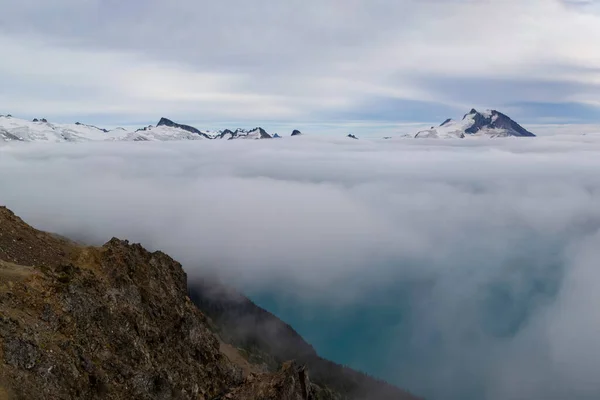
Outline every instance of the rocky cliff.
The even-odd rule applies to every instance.
[[[305,361],[279,362],[282,355],[288,355],[280,348],[260,349],[271,363],[253,360],[250,354],[232,341],[230,345],[215,332],[215,324],[188,297],[187,278],[180,264],[161,252],[148,252],[139,245],[113,239],[101,247],[86,247],[30,227],[8,210],[0,207],[0,399],[176,399],[215,400],[220,399],[309,400],[350,398],[325,387],[328,382],[322,378],[319,386],[311,382]],[[301,338],[292,335],[289,345],[295,348]],[[290,351],[289,355],[303,355],[297,351]]]

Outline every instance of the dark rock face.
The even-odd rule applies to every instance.
[[[232,139],[236,134],[237,136],[237,132],[238,131],[234,132],[228,129],[226,129],[220,133],[219,138],[221,138],[221,139],[230,134]]]
[[[471,127],[465,130],[465,133],[470,134],[476,133],[483,128],[504,129],[512,132],[513,136],[528,137],[535,137],[535,135],[525,129],[507,116],[495,110],[492,110],[489,116],[484,115],[473,109],[472,109],[469,114],[465,115],[465,119],[469,115],[473,115],[474,123]]]
[[[253,130],[258,130],[260,134],[260,138],[263,139],[271,139],[272,137],[271,135],[266,132],[263,128],[259,127],[258,127]]]
[[[40,121],[36,118],[35,118],[31,121],[34,122],[38,122]]]
[[[359,140],[358,139],[354,134],[353,134],[348,134],[347,137],[350,138]]]
[[[276,133],[273,135],[273,138],[281,138],[281,136]]]
[[[166,126],[181,129],[204,137],[210,139],[210,137],[204,133],[197,129],[193,127],[188,125],[180,124],[174,122],[168,119],[163,117],[164,118],[161,118],[156,126]]]
[[[447,119],[441,124],[440,125],[440,126],[444,126],[452,121],[452,120],[453,119],[449,118]]]
[[[302,133],[298,130],[293,130],[292,134],[291,135],[291,136],[295,136],[302,135]]]
[[[222,131],[218,137],[222,139],[228,135],[230,135],[229,140],[234,139],[245,136],[252,132],[257,131],[259,132],[260,139],[269,139],[274,138],[269,134],[261,127],[258,127],[251,130],[239,129],[232,131],[228,129]]]

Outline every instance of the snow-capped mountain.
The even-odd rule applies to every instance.
[[[45,119],[35,119],[31,121],[15,118],[9,115],[5,116],[0,115],[0,141],[22,141],[71,142],[101,140],[114,140],[123,136],[128,131],[118,128],[110,131],[93,126],[79,123],[71,124],[55,124],[47,122]]]
[[[164,141],[225,139],[229,140],[240,139],[253,140],[274,138],[261,127],[249,130],[241,129],[216,131],[200,130],[192,126],[178,123],[164,117],[160,119],[156,126],[151,125],[137,130],[130,130],[119,128],[108,130],[80,123],[68,124],[52,123],[43,118],[30,121],[13,117],[9,115],[0,115],[0,141],[45,142],[119,141]],[[455,138],[478,137],[531,137],[536,136],[522,127],[504,114],[494,110],[479,112],[473,109],[459,121],[449,119],[443,122],[440,126],[419,132],[409,137],[420,138]],[[303,135],[300,131],[294,130],[291,136],[298,136]],[[352,134],[347,136],[356,139]]]
[[[108,130],[89,125],[82,124],[78,122],[74,124],[59,124],[51,123],[44,119],[36,119],[30,121],[13,117],[9,115],[4,116],[0,115],[0,141],[45,142],[72,142],[95,141],[164,141],[214,139],[269,139],[273,137],[262,128],[258,127],[251,130],[239,129],[234,131],[228,130],[214,132],[207,130],[202,131],[189,125],[180,124],[166,118],[161,118],[156,126],[151,125],[134,131],[121,128]]]
[[[440,126],[418,132],[414,137],[417,138],[455,138],[478,137],[488,137],[492,138],[497,137],[535,137],[535,135],[525,129],[506,115],[494,110],[488,110],[481,112],[473,109],[464,116],[462,120],[458,121],[450,119],[443,122]]]

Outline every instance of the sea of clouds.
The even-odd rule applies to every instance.
[[[101,244],[116,235],[168,253],[181,262],[191,277],[215,272],[242,289],[255,293],[273,293],[291,304],[321,305],[301,308],[318,320],[319,309],[342,313],[350,309],[391,309],[390,317],[372,341],[348,344],[343,362],[368,370],[431,399],[600,399],[600,345],[600,263],[600,136],[556,136],[546,138],[483,140],[360,140],[302,137],[268,141],[209,141],[164,143],[0,144],[0,202],[35,226],[93,244]],[[311,328],[309,340],[320,344],[317,349],[327,355],[325,333]],[[368,346],[374,347],[370,360],[363,359]]]

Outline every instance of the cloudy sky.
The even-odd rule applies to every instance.
[[[113,0],[2,0],[0,19],[0,112],[29,118],[46,117],[61,121],[83,120],[106,125],[150,124],[162,116],[216,128],[241,124],[319,124],[441,122],[444,118],[462,115],[471,108],[499,108],[523,123],[599,123],[600,115],[600,2],[594,0],[361,0],[218,1],[176,0],[118,1]]]

